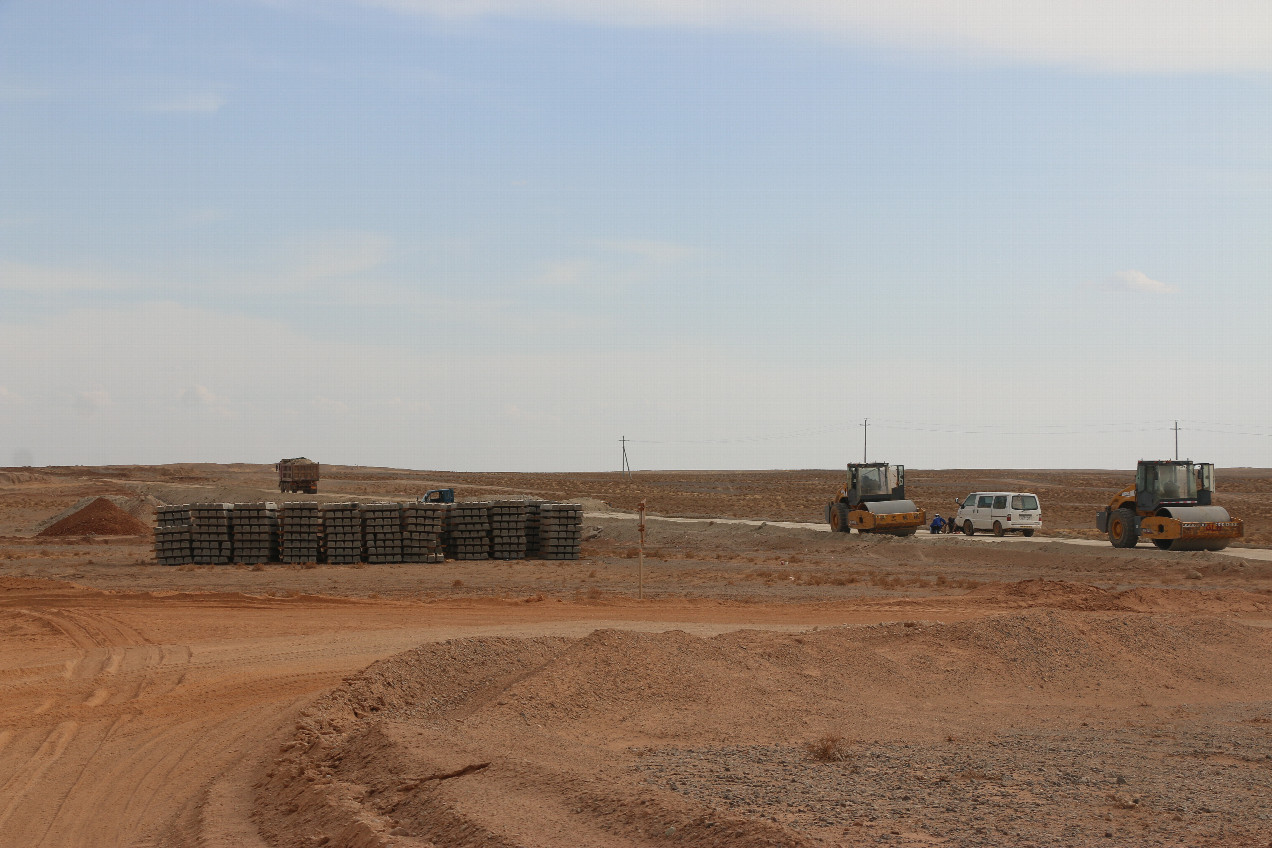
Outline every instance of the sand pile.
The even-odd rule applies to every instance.
[[[1067,729],[1145,713],[1148,704],[1195,709],[1232,700],[1266,705],[1272,689],[1272,631],[1210,620],[1158,620],[1132,614],[1044,611],[944,625],[913,622],[792,634],[745,631],[704,639],[676,631],[656,634],[605,630],[577,640],[484,638],[429,645],[372,666],[310,708],[258,795],[258,821],[275,845],[308,845],[325,834],[338,834],[340,843],[372,846],[584,844],[602,846],[657,844],[666,839],[697,846],[804,845],[828,836],[820,822],[839,819],[819,814],[811,825],[755,811],[792,794],[779,785],[791,771],[772,763],[802,756],[805,742],[836,734],[901,762],[908,746],[938,746],[964,738],[979,746],[964,757],[990,775],[993,759],[1013,750],[995,735],[1017,732],[1023,716],[1033,725]],[[721,750],[740,764],[758,756],[755,776],[705,766]],[[646,763],[669,752],[655,771],[692,775],[695,786],[650,781]],[[1095,730],[1064,742],[1098,752],[1113,743]],[[888,833],[891,809],[871,809],[868,833]],[[756,783],[746,809],[730,804],[739,781]],[[897,778],[884,775],[879,804],[895,802]],[[977,810],[969,806],[966,821],[950,819],[946,827],[971,826]],[[1104,833],[1104,819],[1090,811],[1088,824]],[[805,789],[823,791],[810,772]]]
[[[114,536],[129,536],[146,535],[151,532],[150,527],[119,507],[109,499],[100,497],[92,501],[82,508],[64,517],[38,533],[38,537],[61,537],[91,535]]]

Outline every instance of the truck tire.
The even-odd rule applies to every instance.
[[[1139,534],[1136,525],[1134,512],[1128,509],[1117,509],[1110,514],[1108,535],[1113,548],[1134,548],[1139,540]]]
[[[962,530],[964,534],[969,537],[974,535],[975,531],[974,527],[970,519],[965,519]]]
[[[1002,537],[1005,535],[1005,531],[1000,521],[995,521],[993,524],[993,532],[996,537]]]
[[[1035,530],[1032,528],[1026,528],[1021,531],[1024,537],[1031,537],[1035,534]]]

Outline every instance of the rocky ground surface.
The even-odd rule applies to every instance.
[[[1011,730],[982,740],[952,739],[928,743],[861,743],[835,737],[811,740],[808,746],[765,746],[659,750],[646,754],[636,767],[656,789],[678,792],[706,806],[751,819],[778,822],[831,844],[868,842],[896,845],[951,845],[1088,846],[1110,839],[1115,846],[1266,845],[1272,824],[1272,750],[1267,704],[1235,710],[1225,709],[1145,727],[1084,727],[1079,730]],[[1197,731],[1198,718],[1207,722],[1208,729]],[[827,762],[822,749],[833,752]]]

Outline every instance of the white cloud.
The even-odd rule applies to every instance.
[[[412,399],[408,400],[401,397],[393,397],[387,402],[387,406],[392,410],[404,414],[428,414],[434,412],[434,405],[425,401]]]
[[[104,273],[89,269],[38,266],[26,264],[0,261],[0,291],[4,290],[46,294],[54,292],[119,290],[134,287],[138,284],[119,275]]]
[[[1103,287],[1112,290],[1135,294],[1147,294],[1154,295],[1175,293],[1179,287],[1152,279],[1142,272],[1137,270],[1126,270],[1117,272],[1104,281]]]
[[[288,276],[293,282],[306,283],[356,275],[375,269],[383,264],[389,255],[393,242],[388,237],[378,233],[366,232],[330,232],[316,235],[292,245],[289,251],[289,265],[293,269]]]
[[[164,113],[211,114],[218,112],[226,103],[225,98],[219,94],[211,93],[201,93],[181,96],[163,100],[148,102],[144,107],[145,111]]]
[[[365,4],[403,12],[449,18],[489,16],[566,19],[614,26],[719,29],[782,29],[906,49],[950,53],[971,58],[1137,72],[1272,70],[1272,5],[1263,0],[1064,0],[888,0],[788,0],[782,4],[763,0],[441,0],[359,0]]]
[[[214,284],[222,291],[239,290],[254,291],[263,287],[276,289],[282,287],[305,288],[364,275],[382,266],[389,256],[393,243],[387,236],[369,232],[329,232],[315,234],[282,246],[272,261],[247,270],[219,275]],[[0,292],[6,291],[45,295],[84,292],[149,292],[165,296],[190,283],[81,267],[46,266],[0,260]],[[194,223],[214,221],[222,214],[214,210],[194,210],[189,220]],[[361,284],[370,283],[365,279],[358,279]],[[361,299],[366,291],[358,291]],[[190,275],[196,279],[203,274]]]
[[[313,399],[311,405],[317,410],[324,413],[333,414],[344,414],[348,412],[349,408],[347,404],[341,401],[326,397],[319,396]]]
[[[570,260],[551,263],[533,279],[534,284],[553,287],[567,287],[587,284],[590,273],[594,270],[590,262],[583,260]]]
[[[194,384],[183,389],[179,397],[181,405],[188,409],[209,412],[221,415],[228,415],[230,411],[228,404],[221,398],[204,385]]]
[[[99,388],[76,392],[73,397],[73,405],[77,412],[86,417],[90,416],[99,411],[111,405],[112,399],[107,391]]]
[[[647,281],[693,254],[692,249],[676,243],[652,240],[631,239],[600,242],[593,246],[598,259],[576,258],[559,260],[548,264],[531,279],[532,284],[548,287],[586,287],[592,289],[618,289]]]
[[[676,243],[652,240],[626,240],[606,243],[610,248],[618,252],[629,254],[653,263],[661,265],[669,265],[683,260],[693,254],[692,249]]]

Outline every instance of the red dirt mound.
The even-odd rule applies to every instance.
[[[65,517],[38,533],[38,537],[60,537],[89,535],[116,536],[133,536],[150,534],[150,527],[123,510],[107,498],[98,498],[81,509]]]

